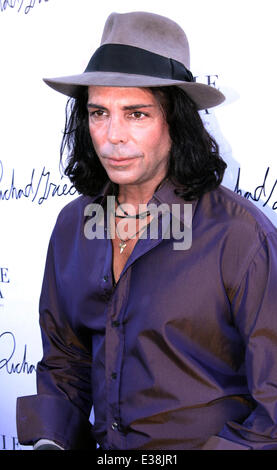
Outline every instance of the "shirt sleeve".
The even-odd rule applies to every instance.
[[[48,250],[40,301],[40,320],[43,348],[43,356],[37,367],[37,395],[20,397],[17,400],[17,428],[19,442],[23,445],[32,445],[41,439],[47,439],[52,440],[65,449],[95,449],[95,443],[92,438],[89,417],[92,405],[91,384],[91,373],[92,359],[90,351],[84,345],[73,331],[64,313],[57,285],[57,266],[55,260],[54,244],[52,235]]]
[[[218,436],[211,437],[204,446],[203,450],[226,450],[230,449],[277,450],[277,289],[277,236],[275,231],[267,237],[260,246],[243,276],[232,300],[232,309],[235,323],[245,343],[245,372],[247,377],[249,390],[256,404],[254,410],[243,423],[227,422]]]

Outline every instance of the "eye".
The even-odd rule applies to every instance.
[[[98,120],[106,116],[106,114],[104,110],[98,109],[97,110],[91,111],[89,113],[89,117],[95,119],[95,120],[98,119]]]
[[[134,111],[130,116],[136,120],[140,120],[145,117],[147,116],[147,114],[140,111]]]

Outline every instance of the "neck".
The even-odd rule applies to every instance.
[[[118,199],[121,204],[131,204],[137,208],[141,204],[147,204],[151,199],[158,186],[162,183],[163,180],[151,184],[143,185],[119,185]]]

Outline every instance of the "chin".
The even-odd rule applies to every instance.
[[[139,182],[139,178],[137,177],[132,176],[125,174],[127,175],[121,174],[115,174],[114,172],[110,172],[108,175],[110,180],[114,183],[119,185],[138,184]]]

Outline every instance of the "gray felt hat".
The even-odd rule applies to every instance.
[[[44,78],[45,83],[57,91],[71,97],[76,97],[80,86],[88,86],[92,85],[122,87],[147,87],[178,86],[186,92],[196,104],[198,109],[205,109],[218,105],[224,101],[224,95],[214,87],[200,83],[196,83],[190,70],[190,54],[188,41],[186,35],[179,25],[166,17],[146,12],[132,12],[123,14],[113,13],[109,16],[105,24],[100,46],[92,56],[84,73],[70,76],[55,78]]]

